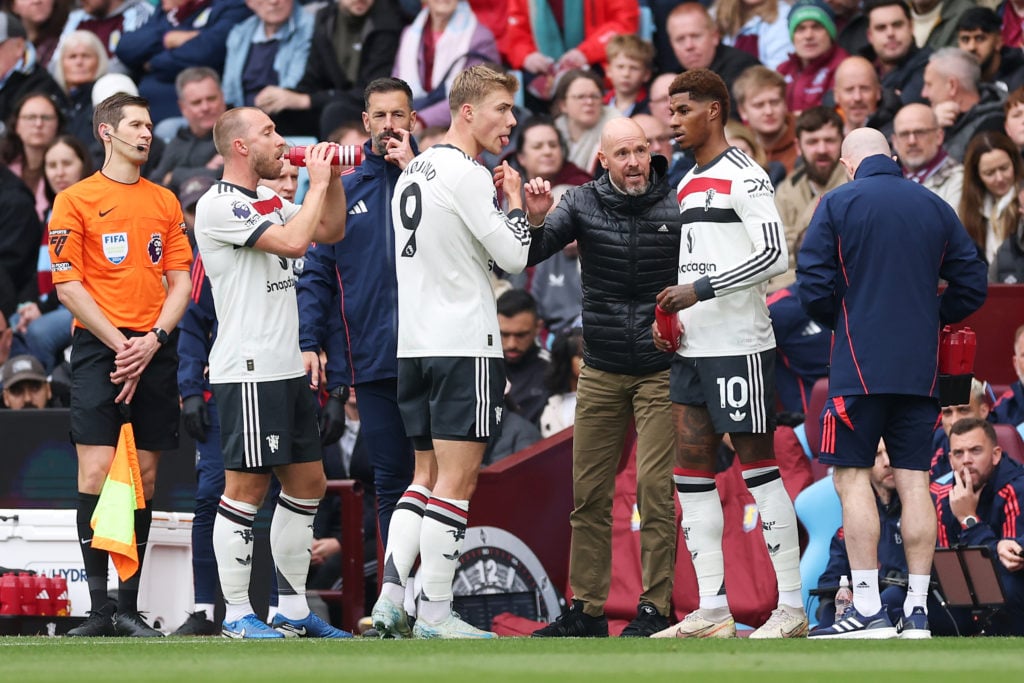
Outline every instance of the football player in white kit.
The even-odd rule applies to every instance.
[[[793,505],[783,485],[773,448],[775,340],[765,300],[767,279],[786,270],[788,263],[787,247],[770,180],[762,168],[725,140],[724,125],[728,117],[729,93],[720,76],[702,68],[679,75],[670,86],[671,127],[682,149],[692,150],[698,164],[679,182],[678,197],[683,220],[678,285],[664,289],[656,300],[665,311],[678,314],[682,332],[669,377],[677,440],[675,483],[683,514],[682,525],[698,579],[699,609],[654,637],[735,637],[735,625],[725,593],[722,544],[723,512],[715,481],[716,451],[726,433],[741,463],[744,481],[756,502],[765,540],[777,578],[780,602],[766,623],[752,633],[751,638],[804,637],[809,624],[802,603],[797,527]],[[655,334],[655,344],[668,351],[667,341]]]
[[[222,632],[226,637],[251,639],[293,637],[345,638],[352,635],[326,623],[310,611],[304,596],[310,558],[313,518],[326,487],[315,400],[309,387],[299,347],[297,307],[292,259],[303,257],[311,241],[336,242],[344,237],[346,204],[339,168],[330,164],[334,146],[325,142],[310,147],[306,159],[311,182],[301,208],[258,183],[262,179],[278,179],[286,146],[270,118],[257,108],[237,108],[222,114],[214,129],[214,141],[225,162],[223,178],[197,202],[195,236],[210,280],[218,322],[218,333],[209,357],[209,377],[220,412],[226,483],[214,527],[214,546],[226,609]],[[248,595],[253,546],[253,522],[269,487],[271,470],[283,486],[271,522],[270,543],[278,578],[279,606],[271,628],[254,614]]]
[[[496,266],[508,273],[518,273],[526,266],[530,237],[522,202],[520,176],[504,162],[492,175],[474,160],[483,150],[497,154],[506,145],[514,125],[513,100],[518,80],[482,65],[469,68],[456,77],[449,96],[453,124],[443,140],[415,158],[406,168],[395,186],[392,208],[396,242],[399,315],[398,334],[398,400],[406,430],[414,445],[416,463],[413,483],[399,501],[391,521],[387,573],[401,580],[385,582],[372,614],[375,628],[385,637],[460,638],[489,638],[495,635],[462,621],[451,609],[452,583],[467,523],[469,505],[487,440],[500,431],[505,375],[502,347],[489,273]],[[421,559],[422,590],[411,635],[403,602],[406,581],[418,554]],[[495,188],[501,186],[510,208],[508,215],[499,208]]]

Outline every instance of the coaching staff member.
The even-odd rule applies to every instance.
[[[179,419],[176,340],[171,338],[189,300],[191,252],[178,199],[169,191],[140,177],[140,169],[148,159],[152,137],[152,124],[146,99],[119,93],[101,102],[94,111],[93,130],[105,148],[103,169],[59,194],[54,202],[49,243],[52,275],[59,299],[75,316],[71,363],[71,436],[78,456],[78,529],[92,604],[87,621],[68,633],[74,636],[162,636],[146,624],[137,610],[138,584],[152,516],[149,502],[153,495],[160,451],[177,448]],[[140,571],[119,586],[116,617],[106,598],[108,552],[92,548],[91,518],[116,446],[122,419],[118,404],[129,404],[147,506],[135,512],[135,529]]]
[[[926,606],[937,527],[934,508],[929,492],[930,438],[940,412],[936,398],[938,337],[941,326],[964,319],[984,302],[987,286],[986,268],[956,215],[946,202],[924,187],[904,179],[883,134],[871,128],[852,131],[843,142],[840,159],[852,182],[824,194],[809,226],[797,262],[800,301],[810,318],[834,331],[829,382],[829,397],[822,415],[821,461],[835,466],[834,482],[843,506],[843,522],[854,594],[853,604],[833,625],[812,630],[810,638],[892,638],[930,638]],[[895,629],[879,597],[877,562],[880,523],[870,478],[880,437],[885,440],[902,506],[901,527],[908,569],[908,590],[899,627]],[[940,279],[949,283],[943,294],[936,296]]]

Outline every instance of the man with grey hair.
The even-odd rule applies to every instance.
[[[924,84],[922,95],[930,104],[945,133],[944,147],[948,153],[961,163],[968,143],[976,133],[986,130],[1003,130],[1004,120],[1003,102],[1005,95],[997,87],[981,81],[981,68],[975,56],[957,48],[950,47],[941,49],[932,54],[924,72]]]
[[[181,127],[167,146],[156,168],[148,174],[148,178],[164,185],[176,192],[183,180],[196,176],[219,178],[223,168],[223,158],[214,147],[213,132],[214,123],[227,110],[219,76],[213,69],[203,66],[188,68],[179,73],[175,81],[175,87],[178,97],[178,104],[187,124]]]
[[[808,229],[797,262],[799,300],[811,319],[834,330],[828,396],[822,415],[821,461],[834,466],[834,485],[840,497],[854,594],[853,603],[832,625],[811,630],[809,638],[930,638],[926,603],[937,528],[928,475],[931,460],[931,435],[940,410],[935,394],[939,328],[967,317],[985,301],[987,270],[955,212],[935,194],[906,179],[891,156],[888,141],[879,131],[864,127],[849,134],[843,142],[841,161],[852,181],[823,196]],[[908,592],[897,628],[881,604],[878,582],[879,517],[869,478],[880,438],[886,441],[902,506],[901,526],[908,568]],[[936,303],[936,291],[941,278],[949,284]]]
[[[943,149],[944,133],[933,110],[925,104],[913,103],[900,108],[893,121],[892,143],[905,177],[931,190],[947,202],[954,210],[958,210],[963,185],[963,166]]]

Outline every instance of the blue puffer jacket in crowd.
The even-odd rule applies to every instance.
[[[327,389],[397,377],[397,282],[395,272],[395,252],[390,200],[401,169],[373,152],[372,142],[364,144],[362,164],[342,178],[346,193],[348,213],[344,240],[335,244],[317,244],[308,250],[297,288],[300,322],[300,346],[304,352],[324,348],[328,354]],[[339,333],[332,333],[328,326],[340,319]]]
[[[177,377],[179,393],[182,399],[197,395],[209,396],[211,389],[206,376],[209,354],[216,335],[217,322],[212,292],[209,280],[206,276],[202,259],[197,252],[193,264],[191,297],[187,308],[179,324],[178,352],[179,360]]]
[[[167,12],[160,10],[138,29],[124,34],[116,49],[117,58],[132,70],[139,85],[139,93],[150,101],[151,115],[154,123],[169,117],[180,115],[174,84],[176,76],[187,67],[206,66],[220,73],[224,66],[227,36],[231,29],[252,14],[243,0],[211,0],[180,21],[172,22]],[[198,30],[200,35],[173,49],[165,49],[163,41],[165,34],[171,30],[183,31]]]
[[[808,228],[797,262],[798,296],[809,317],[834,331],[829,384],[829,397],[887,393],[934,397],[937,390],[937,353],[941,326],[962,320],[981,306],[987,294],[987,268],[950,205],[931,191],[903,177],[899,166],[887,155],[873,155],[861,161],[854,180],[823,195]],[[937,295],[940,278],[949,282],[944,294]]]

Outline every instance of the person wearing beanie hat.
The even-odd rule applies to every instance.
[[[789,33],[792,40],[798,26],[805,20],[812,20],[824,27],[832,40],[836,41],[837,33],[834,10],[823,0],[797,0],[792,7],[788,19]]]
[[[839,65],[848,55],[836,42],[837,31],[834,12],[824,0],[797,0],[790,12],[788,22],[794,49],[788,60],[779,66],[778,71],[785,76],[787,85],[786,99],[789,110],[795,114],[821,104],[824,94],[832,89],[835,72]]]

